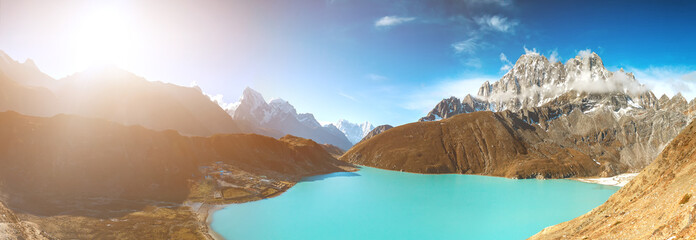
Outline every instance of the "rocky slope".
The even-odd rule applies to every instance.
[[[12,112],[0,113],[0,199],[10,210],[22,212],[24,219],[31,219],[51,235],[63,238],[102,238],[94,235],[73,235],[84,230],[85,226],[69,227],[77,232],[62,232],[69,226],[54,225],[71,220],[96,222],[100,219],[128,219],[132,222],[144,213],[157,215],[152,221],[168,215],[149,210],[139,215],[127,215],[135,212],[144,211],[150,206],[177,206],[190,199],[197,201],[208,201],[216,191],[224,198],[229,194],[236,193],[230,196],[259,196],[247,199],[260,199],[286,189],[294,182],[305,176],[340,171],[349,166],[333,157],[320,145],[310,140],[289,136],[279,139],[251,134],[216,135],[209,137],[191,137],[183,136],[174,131],[155,131],[136,126],[126,126],[103,120],[64,115],[47,118],[25,116]],[[195,217],[173,209],[195,221]],[[64,220],[64,215],[78,217]],[[106,231],[95,227],[92,231]]]
[[[600,58],[594,53],[585,53],[567,61],[565,65],[559,62],[551,63],[545,57],[535,53],[529,53],[522,56],[511,70],[495,83],[484,83],[476,97],[468,95],[462,100],[455,97],[443,100],[426,116],[418,122],[436,121],[481,111],[494,111],[501,118],[508,122],[522,121],[531,126],[527,130],[514,127],[510,129],[526,146],[536,149],[545,147],[558,148],[569,148],[591,158],[600,169],[595,172],[568,172],[558,175],[553,171],[548,174],[542,171],[538,175],[565,176],[586,176],[590,174],[609,176],[626,172],[638,171],[645,167],[680,130],[693,119],[696,103],[687,101],[680,94],[670,98],[663,95],[659,100],[630,74],[623,71],[611,72],[604,67]],[[374,161],[353,156],[355,164]],[[394,141],[400,141],[404,136],[395,136]],[[416,168],[420,172],[429,172],[422,168]],[[417,128],[424,125],[412,125],[410,128]],[[387,168],[401,170],[397,166]],[[449,169],[453,172],[462,172],[456,169]],[[456,121],[469,125],[474,123]],[[486,158],[477,160],[486,163]],[[344,158],[353,153],[349,151]],[[364,156],[369,153],[358,152]]]
[[[23,221],[16,216],[14,212],[9,209],[0,201],[0,238],[8,240],[38,240],[49,239],[39,228],[36,224],[28,221]]]
[[[607,202],[588,213],[575,219],[545,229],[529,239],[692,239],[696,234],[696,227],[693,223],[696,216],[696,173],[696,123],[691,123],[660,153],[656,159],[628,184],[609,198]]]
[[[283,135],[288,134],[311,139],[323,144],[330,144],[345,150],[350,148],[353,144],[346,138],[345,134],[334,126],[323,126],[315,119],[313,115],[308,113],[298,114],[295,108],[289,103],[281,99],[276,99],[266,102],[261,94],[250,88],[246,88],[240,100],[227,110],[228,114],[238,121],[245,121],[252,124],[255,128],[271,129]]]

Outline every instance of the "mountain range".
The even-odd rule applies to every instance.
[[[0,111],[10,110],[29,115],[49,117],[58,114],[72,114],[105,119],[128,125],[139,125],[156,130],[176,130],[185,135],[200,136],[208,136],[221,133],[238,133],[248,131],[243,122],[236,122],[227,115],[225,111],[195,88],[185,87],[159,82],[152,82],[114,67],[93,68],[83,72],[74,74],[59,80],[55,80],[42,73],[31,60],[21,63],[14,61],[4,53],[0,53],[0,96],[4,100],[0,104]]]
[[[311,113],[304,113],[298,114],[293,105],[286,101],[281,99],[274,99],[268,102],[263,97],[259,92],[247,87],[244,91],[238,102],[232,104],[230,108],[225,111],[235,120],[247,122],[257,129],[267,129],[277,132],[270,136],[277,137],[288,134],[301,137],[312,139],[320,143],[330,144],[346,150],[353,146],[344,133],[333,125],[322,126]]]
[[[343,119],[342,119],[337,122],[328,124],[323,126],[334,125],[332,126],[336,128],[343,132],[346,136],[353,144],[357,144],[359,142],[375,128],[372,124],[367,121],[359,124],[353,123]]]
[[[93,68],[56,80],[41,72],[31,59],[21,63],[14,60],[5,53],[0,51],[0,96],[3,100],[0,104],[0,112],[9,110],[29,115],[49,117],[58,114],[72,114],[106,119],[127,125],[139,125],[156,130],[175,130],[185,135],[196,136],[207,136],[223,133],[254,133],[279,138],[289,134],[312,139],[320,143],[335,145],[344,150],[348,149],[365,135],[362,129],[372,130],[370,123],[364,123],[356,130],[356,125],[343,120],[335,124],[323,126],[309,113],[298,114],[292,105],[281,99],[274,99],[267,103],[261,94],[249,88],[245,89],[241,99],[229,109],[223,109],[208,97],[197,87],[185,87],[167,83],[150,81],[115,67],[105,67]]]
[[[605,68],[597,53],[584,53],[563,63],[552,63],[544,56],[530,52],[519,58],[512,69],[495,83],[483,82],[477,96],[466,95],[462,100],[455,97],[444,99],[429,113],[418,122],[396,127],[360,143],[344,154],[341,159],[358,164],[396,170],[430,173],[473,173],[520,178],[540,177],[551,178],[590,176],[611,176],[621,173],[639,171],[649,164],[659,153],[694,117],[695,101],[687,102],[680,94],[670,98],[663,95],[659,100],[631,74],[621,70],[612,73]]]

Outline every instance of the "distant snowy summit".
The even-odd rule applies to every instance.
[[[359,142],[369,133],[375,128],[370,122],[364,122],[359,124],[353,123],[343,119],[342,119],[337,122],[324,125],[327,126],[331,125],[340,130],[353,144],[357,144]]]
[[[288,102],[282,99],[276,99],[266,102],[260,93],[248,87],[247,86],[238,102],[231,104],[229,108],[225,110],[236,120],[244,121],[259,128],[271,129],[276,131],[283,135],[288,134],[311,139],[319,143],[326,144],[331,144],[343,149],[347,150],[369,132],[373,127],[370,123],[366,122],[362,124],[354,124],[344,120],[323,126],[316,120],[313,114],[309,113],[297,113],[295,107]]]

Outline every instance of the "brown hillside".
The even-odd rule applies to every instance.
[[[518,131],[525,131],[532,135],[537,129],[518,118],[506,118],[502,113],[483,112],[467,113],[436,122],[417,122],[393,128],[356,145],[342,156],[341,160],[352,163],[387,169],[424,173],[453,173],[480,174],[520,178],[540,177],[553,178],[584,175],[596,175],[599,169],[589,156],[572,149],[566,149],[552,144],[531,147]]]
[[[693,223],[696,218],[696,155],[696,123],[692,122],[667,146],[655,160],[627,185],[609,198],[607,202],[581,217],[550,227],[535,235],[530,239],[693,239],[696,234],[696,227]]]
[[[336,158],[340,158],[345,152],[345,151],[341,149],[336,146],[329,144],[322,144],[322,145],[326,151]]]
[[[342,171],[338,166],[346,165],[334,158],[318,144],[310,140],[288,137],[278,140],[268,137],[250,134],[217,135],[210,137],[184,137],[173,131],[158,132],[135,126],[128,127],[108,121],[63,115],[50,118],[30,117],[11,112],[0,113],[0,191],[3,201],[11,208],[41,215],[49,215],[74,211],[72,203],[109,201],[107,199],[152,200],[175,202],[182,202],[189,196],[189,183],[204,179],[201,167],[224,164],[248,173],[266,176],[287,181],[295,181],[304,176],[338,171]]]

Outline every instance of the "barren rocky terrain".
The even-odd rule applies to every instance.
[[[696,192],[696,123],[691,123],[661,152],[657,158],[636,177],[624,187],[609,198],[607,202],[588,213],[575,219],[545,229],[529,239],[693,239],[696,234],[696,227],[693,223],[696,216],[696,200],[693,196]]]

